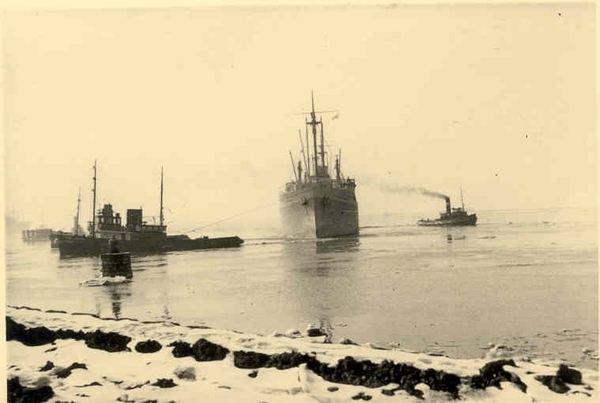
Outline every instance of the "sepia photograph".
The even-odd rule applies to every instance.
[[[6,402],[178,402],[569,402],[593,402],[600,399],[597,194],[598,186],[596,7],[595,1],[352,1],[190,2],[174,3],[90,4],[12,6],[2,9],[3,196],[3,344]]]

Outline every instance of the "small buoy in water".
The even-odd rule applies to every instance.
[[[109,253],[101,254],[102,268],[102,273],[104,277],[111,277],[122,276],[128,279],[132,279],[132,274],[130,254],[129,252],[119,252],[117,241],[114,238],[109,240]]]
[[[131,264],[130,253],[126,252],[121,252],[119,253],[107,253],[101,255],[102,265],[102,273],[103,277],[114,277],[121,276],[131,280],[132,274]]]

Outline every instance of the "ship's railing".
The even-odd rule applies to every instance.
[[[286,183],[285,187],[284,192],[291,192],[299,190],[304,188],[309,185],[313,186],[318,185],[322,187],[326,187],[343,189],[350,188],[355,188],[356,184],[354,179],[349,178],[341,180],[325,178],[312,177],[307,181],[294,181]]]
[[[142,225],[140,228],[141,232],[166,232],[166,226],[154,225]]]

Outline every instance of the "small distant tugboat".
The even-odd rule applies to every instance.
[[[436,219],[425,219],[419,220],[417,224],[421,226],[476,226],[477,218],[476,214],[467,214],[464,207],[464,202],[462,202],[462,191],[461,194],[461,201],[462,207],[456,208],[452,208],[449,196],[444,196],[445,200],[446,208],[445,212],[440,213],[440,218]]]
[[[24,242],[32,242],[49,241],[53,229],[47,228],[38,228],[36,229],[30,229],[22,231],[22,238]]]
[[[214,238],[204,237],[192,239],[185,235],[168,236],[164,225],[163,206],[163,177],[161,169],[160,225],[150,225],[143,221],[142,209],[127,209],[126,225],[122,225],[122,219],[119,213],[114,213],[112,204],[105,204],[89,224],[89,236],[68,234],[64,235],[57,235],[57,241],[60,257],[79,256],[98,256],[109,251],[109,240],[115,240],[119,242],[120,252],[131,252],[156,253],[174,251],[238,247],[245,242],[238,236]],[[94,165],[93,190],[93,211],[96,211],[96,165]]]

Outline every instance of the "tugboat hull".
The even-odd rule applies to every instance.
[[[169,236],[163,240],[147,241],[149,240],[137,241],[119,240],[119,248],[121,252],[142,253],[159,253],[175,251],[238,247],[245,242],[237,236],[230,237],[214,238],[202,237],[204,238],[191,239],[186,236]],[[108,239],[103,239],[84,237],[66,237],[58,239],[58,247],[60,257],[90,256],[98,256],[109,251]]]
[[[423,226],[475,226],[477,221],[477,215],[473,214],[459,219],[444,219],[426,220],[422,220],[418,221],[418,225]]]

